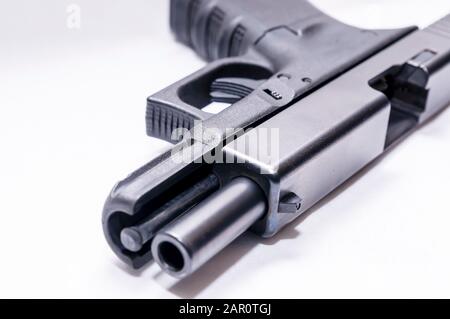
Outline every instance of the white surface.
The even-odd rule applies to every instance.
[[[0,297],[205,297],[288,298],[313,297],[450,297],[450,207],[448,190],[450,186],[450,110],[446,112],[403,143],[386,157],[350,183],[306,218],[296,222],[271,240],[262,240],[246,234],[190,279],[177,283],[163,274],[153,265],[140,272],[130,271],[112,254],[103,237],[100,220],[103,202],[114,183],[155,156],[168,145],[145,136],[144,115],[146,97],[201,67],[204,63],[188,49],[173,41],[167,26],[168,4],[162,0],[77,0],[81,10],[81,29],[68,29],[66,25],[68,0],[2,0],[0,6],[0,178]],[[349,1],[315,0],[318,6],[344,21],[366,27],[390,27],[417,24],[425,26],[450,11],[449,0],[407,1]]]

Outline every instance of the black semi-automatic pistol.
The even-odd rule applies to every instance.
[[[326,15],[305,0],[172,0],[170,21],[172,30],[179,41],[189,46],[210,63],[203,69],[148,98],[146,120],[148,135],[173,143],[174,147],[117,184],[106,201],[103,214],[103,227],[108,243],[121,260],[139,269],[154,259],[167,273],[179,278],[190,275],[248,229],[265,238],[274,235],[370,163],[450,104],[450,15],[423,30],[412,27],[395,30],[365,30],[346,25]],[[217,114],[205,111],[215,102],[230,105]]]

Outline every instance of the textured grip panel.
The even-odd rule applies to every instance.
[[[207,20],[206,29],[206,35],[204,41],[205,41],[204,46],[206,49],[206,56],[207,60],[213,60],[218,58],[214,56],[216,51],[219,46],[219,42],[220,38],[217,36],[220,32],[225,18],[225,14],[224,11],[217,7],[212,11]]]
[[[158,102],[149,100],[147,106],[146,118],[147,130],[147,134],[152,137],[158,138],[173,143],[180,141],[176,139],[172,139],[173,132],[177,129],[184,128],[190,130],[194,125],[194,121],[198,120],[192,115]]]
[[[268,31],[322,14],[319,10],[305,0],[284,0],[280,3],[273,0],[171,0],[171,28],[178,40],[191,47],[206,60],[211,61],[222,58],[242,55],[262,36]]]
[[[235,29],[232,34],[230,41],[228,55],[229,57],[233,57],[241,55],[243,52],[242,48],[247,30],[246,29],[243,25],[239,24]]]

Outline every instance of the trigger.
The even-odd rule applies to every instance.
[[[220,78],[215,80],[211,85],[210,91],[210,95],[212,102],[227,103],[231,104],[235,103],[244,98],[253,92],[258,87],[263,84],[264,80],[256,80],[244,78],[230,77],[228,78]]]

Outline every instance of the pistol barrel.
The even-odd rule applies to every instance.
[[[222,189],[212,195],[189,212],[173,222],[155,236],[152,245],[152,253],[156,261],[164,271],[178,278],[182,278],[194,272],[249,228],[267,212],[266,200],[263,192],[257,184],[247,178],[240,177],[232,181]]]

